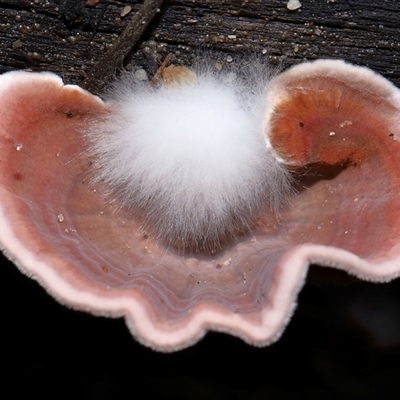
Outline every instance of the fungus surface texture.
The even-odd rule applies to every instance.
[[[395,278],[400,270],[400,203],[397,198],[400,185],[400,95],[398,89],[382,77],[367,69],[332,60],[322,60],[296,66],[272,79],[266,86],[262,103],[263,111],[259,126],[262,137],[259,145],[274,156],[273,164],[285,199],[271,204],[271,196],[255,204],[256,212],[243,224],[230,215],[222,233],[215,228],[213,235],[222,235],[215,249],[200,241],[206,234],[204,228],[192,247],[190,231],[186,241],[179,242],[180,228],[174,228],[178,236],[170,241],[158,233],[155,220],[146,217],[146,208],[127,205],[121,178],[115,196],[106,178],[99,173],[98,150],[93,151],[93,126],[99,127],[115,113],[115,104],[103,101],[76,86],[64,85],[59,77],[50,73],[11,72],[0,76],[0,241],[4,252],[22,272],[35,279],[56,299],[69,307],[111,317],[124,317],[133,336],[144,344],[158,350],[171,351],[186,347],[196,342],[210,329],[233,334],[254,345],[266,345],[278,339],[295,308],[296,298],[311,263],[343,269],[363,279],[383,281]],[[245,108],[260,107],[248,102]]]

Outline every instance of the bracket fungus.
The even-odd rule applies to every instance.
[[[182,159],[186,175],[168,157],[172,150],[169,141],[156,149],[167,153],[152,159],[148,152],[138,167],[134,162],[145,152],[142,142],[134,144],[135,151],[123,153],[126,137],[116,146],[110,144],[119,140],[108,126],[120,103],[105,102],[76,86],[64,85],[60,78],[50,73],[10,72],[0,76],[0,241],[4,252],[22,272],[37,280],[52,296],[69,307],[111,317],[124,317],[133,336],[144,344],[158,350],[169,351],[186,347],[196,342],[209,330],[227,332],[260,347],[278,339],[291,315],[310,263],[342,269],[363,279],[383,281],[395,278],[400,272],[400,203],[397,198],[400,185],[400,92],[394,85],[368,69],[332,60],[321,60],[296,66],[273,78],[263,89],[262,114],[255,112],[252,100],[242,107],[235,93],[222,93],[201,118],[195,115],[182,130],[190,134],[193,127],[204,126],[213,133],[206,138],[211,144],[194,153],[187,146],[190,156]],[[213,138],[220,129],[225,130],[213,161],[207,153],[205,169],[197,170],[190,160],[214,149]],[[223,105],[243,116],[244,125],[221,123],[214,111]],[[161,129],[177,120],[151,114],[144,131],[151,136],[151,126]],[[267,157],[274,171],[268,184],[278,183],[272,191],[262,188],[266,174],[261,165]],[[136,180],[127,193],[123,188],[130,176],[119,174],[118,164],[136,165],[129,172]],[[253,130],[257,131],[253,153],[242,160],[248,140],[241,137]],[[254,174],[233,169],[235,159],[241,160]],[[176,104],[190,114],[190,100],[179,98]],[[184,144],[199,149],[202,145],[197,136]],[[271,207],[271,194],[278,188],[284,199],[278,198]],[[111,169],[105,166],[117,154],[122,154]],[[118,184],[111,186],[106,177],[111,171]],[[228,135],[237,127],[240,142]],[[96,146],[103,134],[113,139]],[[155,180],[141,192],[149,176]],[[135,115],[131,123],[134,131],[139,116]],[[197,186],[210,175],[208,186]],[[178,197],[173,196],[179,185],[184,185]],[[177,184],[166,176],[176,173]],[[232,159],[224,164],[225,151]],[[206,228],[212,224],[211,241]],[[158,226],[165,212],[169,217]],[[180,135],[176,141],[181,144],[185,139]],[[192,219],[198,227],[189,227]],[[195,202],[186,210],[185,203]],[[152,99],[149,108],[157,107]],[[142,166],[144,173],[135,176]],[[108,127],[102,133],[102,122]],[[175,223],[188,210],[180,223]],[[168,185],[157,186],[160,180]],[[200,88],[196,96],[203,96]]]

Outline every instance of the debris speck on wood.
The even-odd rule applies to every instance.
[[[99,2],[99,0],[86,0],[86,6],[92,7],[96,6]]]
[[[120,15],[121,17],[125,17],[127,15],[131,12],[132,8],[131,6],[125,6],[121,12]]]
[[[301,8],[302,5],[299,0],[289,0],[287,4],[287,9],[293,11],[298,9]]]

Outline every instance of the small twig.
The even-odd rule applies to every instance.
[[[172,53],[168,53],[161,65],[160,66],[157,70],[150,82],[150,86],[155,86],[158,81],[162,75],[165,69],[169,64],[173,56],[173,54]]]
[[[140,38],[146,28],[159,10],[163,0],[146,0],[132,18],[121,35],[103,57],[98,61],[87,75],[81,86],[86,89],[92,92],[99,92],[114,74],[117,69],[122,67],[124,60]]]

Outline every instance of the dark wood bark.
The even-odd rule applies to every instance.
[[[320,58],[341,58],[356,64],[369,66],[400,86],[400,2],[396,0],[379,1],[371,0],[301,0],[302,7],[295,11],[288,11],[286,0],[165,0],[160,11],[148,27],[130,55],[125,58],[125,66],[129,69],[144,68],[151,77],[168,52],[174,54],[173,63],[190,65],[202,51],[217,53],[222,61],[231,65],[243,59],[242,53],[254,53],[274,64],[286,67],[304,60]],[[96,6],[88,6],[84,0],[0,0],[0,72],[27,68],[37,71],[48,70],[60,74],[67,83],[81,83],[95,64],[123,31],[133,13],[139,9],[141,2],[124,0],[116,1],[100,0]],[[132,6],[132,11],[123,17],[125,6]]]

